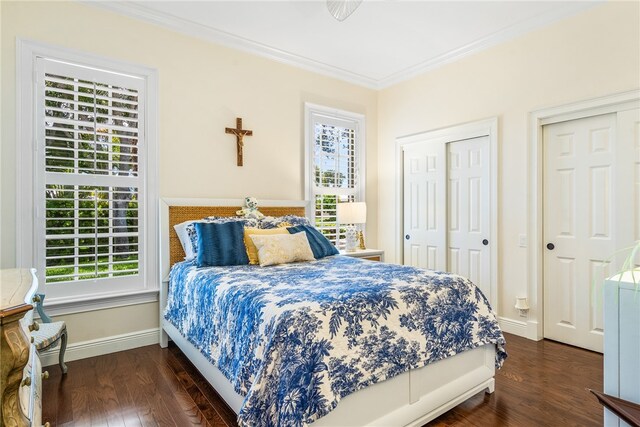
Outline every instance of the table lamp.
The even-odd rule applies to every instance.
[[[364,239],[362,235],[362,232],[358,233],[354,224],[362,224],[366,222],[366,203],[362,202],[348,202],[346,203],[337,203],[337,219],[340,224],[346,225],[346,251],[350,252],[354,252],[358,243],[358,237],[360,240],[360,249],[365,249],[364,244]]]

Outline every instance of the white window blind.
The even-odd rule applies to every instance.
[[[104,279],[123,282],[138,279],[144,269],[143,215],[144,211],[144,111],[142,107],[144,86],[141,78],[40,58],[37,62],[38,83],[37,110],[37,164],[39,180],[35,197],[44,200],[43,215],[38,215],[40,226],[39,269],[44,270],[45,285]]]
[[[336,213],[337,202],[363,201],[364,187],[362,132],[364,125],[364,117],[352,113],[307,105],[307,126],[308,150],[310,154],[308,177],[310,175],[310,196],[315,201],[314,218],[316,227],[337,246],[341,246],[344,239],[345,229],[337,222]]]

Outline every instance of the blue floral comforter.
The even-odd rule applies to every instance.
[[[404,372],[488,343],[496,343],[496,367],[500,367],[506,356],[503,346],[505,342],[495,316],[483,294],[470,282],[461,276],[404,266],[366,261],[344,256],[332,256],[313,262],[288,264],[270,267],[248,266],[218,267],[199,269],[191,262],[178,263],[172,269],[165,317],[227,377],[240,395],[246,396],[238,418],[239,426],[298,426],[310,423],[331,411],[341,398],[360,389]]]

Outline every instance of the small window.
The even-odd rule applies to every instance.
[[[306,126],[308,161],[307,165],[308,189],[310,198],[314,203],[313,219],[317,228],[336,246],[341,246],[344,239],[344,229],[336,220],[336,204],[340,202],[364,201],[364,170],[363,166],[364,140],[363,134],[364,126],[364,117],[358,114],[306,104]]]

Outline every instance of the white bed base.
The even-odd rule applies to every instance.
[[[313,423],[312,427],[350,427],[373,426],[387,427],[402,426],[421,426],[481,391],[493,393],[495,385],[495,345],[489,344],[402,374],[354,393],[344,398],[332,412]],[[161,241],[162,275],[163,279],[160,292],[160,346],[166,347],[170,337],[187,357],[234,411],[238,413],[245,398],[236,393],[232,385],[218,369],[172,325],[163,318],[168,288],[168,205],[218,206],[241,205],[242,200],[192,199],[164,199],[161,204]],[[303,202],[261,201],[261,205],[300,206]]]
[[[332,412],[310,425],[314,427],[357,427],[368,426],[391,427],[395,426],[418,427],[423,425],[483,390],[488,393],[494,393],[494,375],[495,345],[489,344],[434,363],[419,369],[406,372],[391,379],[366,388],[345,397]],[[231,384],[222,373],[205,358],[173,325],[165,321],[162,328],[234,411],[238,413],[242,405],[244,398],[235,392]]]

